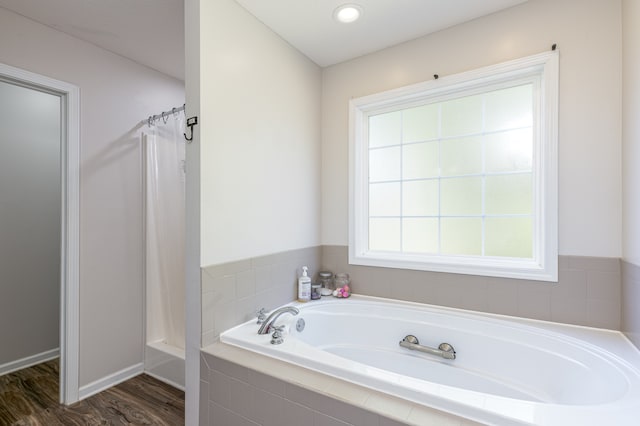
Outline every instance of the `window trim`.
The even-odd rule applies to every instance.
[[[358,98],[352,99],[349,104],[349,263],[357,265],[455,273],[557,282],[558,270],[558,109],[559,52],[556,50],[506,62]],[[367,206],[368,166],[363,159],[369,158],[364,151],[368,150],[367,119],[371,112],[381,113],[422,103],[452,96],[459,92],[466,92],[503,82],[509,83],[531,75],[539,75],[539,96],[534,98],[534,108],[539,108],[539,123],[534,128],[534,159],[533,168],[534,190],[534,213],[535,217],[533,259],[523,259],[473,256],[433,255],[418,255],[390,252],[368,252],[368,210]]]

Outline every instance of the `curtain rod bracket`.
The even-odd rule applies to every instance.
[[[183,133],[185,139],[189,144],[193,139],[193,126],[194,126],[198,124],[198,116],[194,116],[187,119],[186,125],[189,129],[190,131],[190,137],[187,137],[187,133]]]
[[[554,51],[556,50],[557,46],[558,45],[554,43],[552,46],[551,50]]]
[[[436,81],[439,77],[439,75],[438,74],[434,74],[433,76]]]

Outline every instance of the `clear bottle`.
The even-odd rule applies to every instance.
[[[308,302],[311,298],[311,279],[308,275],[308,267],[303,265],[302,270],[302,274],[298,280],[298,302]]]
[[[321,283],[321,296],[330,296],[332,293],[334,287],[333,282],[333,273],[329,271],[320,271],[318,274],[320,285]]]
[[[350,284],[350,279],[348,274],[346,273],[336,273],[334,279],[334,284],[336,289],[343,287]]]

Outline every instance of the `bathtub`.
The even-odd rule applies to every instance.
[[[354,295],[348,299],[324,298],[320,301],[289,304],[301,310],[297,316],[283,314],[276,323],[285,326],[283,344],[271,345],[271,335],[258,335],[255,319],[220,334],[222,342],[292,363],[423,405],[486,424],[507,425],[640,425],[640,353],[622,334],[617,332],[488,314],[449,308]],[[435,348],[446,341],[455,349],[455,360],[403,347],[398,344],[407,335],[417,336],[420,345]],[[296,328],[301,318],[304,328]]]

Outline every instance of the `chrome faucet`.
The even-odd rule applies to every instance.
[[[292,315],[296,315],[300,312],[298,309],[292,306],[284,306],[272,312],[262,324],[258,331],[258,334],[266,334],[270,333],[271,329],[278,317],[285,313],[291,313]]]

